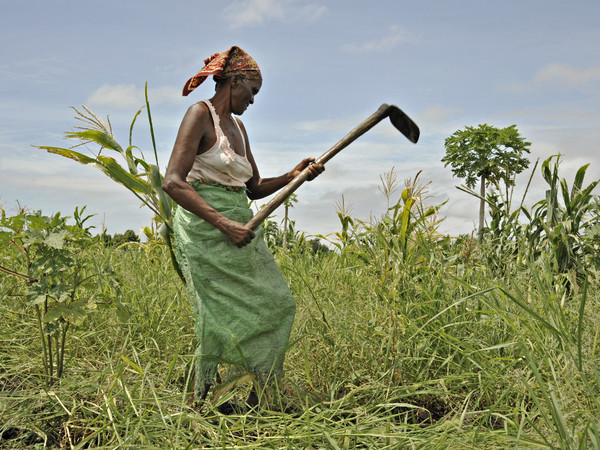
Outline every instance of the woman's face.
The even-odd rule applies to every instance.
[[[236,115],[240,115],[244,113],[250,104],[254,104],[254,96],[257,95],[260,90],[262,84],[261,80],[242,78],[237,78],[237,82],[232,83],[231,97],[232,113]]]

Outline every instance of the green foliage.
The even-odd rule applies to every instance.
[[[288,248],[304,241],[304,234],[300,233],[295,230],[295,221],[288,221],[287,225],[287,229],[282,226],[279,226],[276,221],[272,220],[272,218],[267,218],[262,225],[265,235],[265,240],[270,250],[274,253],[281,251],[286,251]]]
[[[598,263],[598,242],[596,235],[600,218],[597,199],[592,193],[600,180],[594,181],[584,188],[583,184],[586,172],[589,164],[582,166],[576,173],[571,189],[564,178],[560,180],[558,170],[561,156],[557,155],[546,159],[542,165],[542,175],[550,188],[546,191],[546,197],[535,204],[530,212],[528,208],[523,208],[524,213],[530,222],[525,232],[533,258],[537,258],[542,252],[552,252],[555,273],[566,273],[574,269],[581,270],[593,263]]]
[[[92,143],[99,146],[98,152],[91,157],[71,149],[46,146],[36,147],[98,169],[114,181],[122,185],[135,195],[139,200],[155,214],[155,221],[159,223],[158,231],[169,248],[172,263],[180,276],[181,280],[185,282],[175,257],[172,240],[172,224],[175,202],[162,190],[162,182],[163,178],[159,168],[151,114],[146,84],[146,109],[148,117],[153,145],[155,161],[151,163],[146,161],[142,152],[132,142],[132,130],[137,119],[143,108],[137,111],[130,126],[129,145],[125,150],[115,139],[109,119],[105,122],[86,107],[84,105],[85,114],[74,108],[76,113],[76,119],[84,123],[84,127],[77,127],[77,131],[66,132],[64,137],[78,141],[77,146]],[[117,153],[124,164],[120,164],[116,159],[102,154],[103,149]]]
[[[343,253],[354,253],[368,259],[372,248],[386,248],[388,252],[388,260],[393,262],[399,260],[416,263],[428,253],[427,247],[439,245],[444,239],[437,231],[440,221],[436,216],[443,204],[435,206],[426,206],[426,194],[429,183],[421,184],[418,179],[421,172],[417,173],[413,180],[405,180],[406,187],[395,204],[390,206],[390,199],[399,184],[393,169],[382,176],[382,191],[386,197],[388,204],[388,209],[380,220],[368,223],[351,217],[351,207],[347,207],[343,200],[338,205],[338,215],[341,225],[341,231],[334,234],[335,238],[329,241]]]
[[[296,230],[296,221],[289,219],[289,209],[298,202],[297,194],[291,194],[284,202],[284,217],[280,225],[275,222],[272,217],[267,218],[262,225],[264,232],[265,240],[269,248],[274,254],[297,251],[306,252],[311,252],[314,254],[320,254],[330,251],[328,247],[320,242],[319,238],[315,237],[308,239],[304,233]]]
[[[445,140],[446,155],[441,159],[445,166],[451,165],[454,176],[465,179],[467,188],[473,189],[478,181],[480,181],[480,214],[479,221],[480,239],[483,238],[484,207],[485,201],[485,189],[488,184],[498,186],[503,183],[507,191],[514,184],[515,176],[520,173],[529,166],[529,160],[522,155],[529,152],[530,143],[521,137],[515,125],[500,129],[484,124],[476,128],[467,126],[464,130],[459,130]]]
[[[44,382],[49,386],[64,374],[65,347],[70,328],[82,325],[89,315],[98,308],[99,304],[116,306],[124,310],[117,299],[118,283],[109,266],[95,266],[87,257],[87,251],[94,242],[88,230],[81,226],[89,217],[81,217],[83,210],[75,209],[76,225],[67,225],[67,218],[60,215],[44,216],[39,212],[31,213],[24,212],[9,218],[3,209],[0,224],[0,245],[9,256],[7,267],[0,265],[0,271],[24,281],[26,286],[21,295],[25,306],[35,312],[42,354],[43,374]]]
[[[340,221],[341,231],[334,233],[335,239],[328,239],[328,237],[320,235],[320,238],[326,239],[338,249],[343,252],[348,248],[362,240],[362,230],[363,222],[359,220],[355,220],[351,216],[352,207],[345,204],[343,195],[340,203],[339,201],[337,205],[337,214]]]
[[[271,218],[267,218],[262,225],[264,232],[264,237],[268,247],[275,254],[298,251],[311,253],[315,255],[330,252],[329,247],[322,243],[320,239],[316,237],[308,238],[304,232],[297,231],[295,227],[295,221],[287,219],[287,228],[285,228],[286,220],[282,221],[281,227]]]
[[[560,155],[555,155],[546,159],[541,166],[541,175],[548,185],[544,198],[536,202],[531,209],[523,205],[524,197],[520,207],[512,210],[510,203],[496,191],[488,194],[486,201],[490,207],[491,222],[487,232],[488,239],[488,253],[501,269],[505,269],[504,263],[515,263],[525,259],[536,260],[550,256],[553,266],[552,271],[564,282],[571,284],[576,283],[582,272],[590,268],[600,268],[598,232],[600,228],[600,214],[598,199],[593,193],[600,180],[596,180],[584,187],[585,176],[589,165],[580,167],[570,188],[566,180],[559,177]],[[521,223],[520,217],[527,218],[527,223]]]
[[[489,183],[503,183],[509,186],[514,184],[514,176],[528,167],[530,161],[523,157],[523,153],[529,153],[530,143],[521,137],[515,125],[501,129],[485,124],[480,124],[477,128],[468,126],[463,130],[459,130],[445,140],[446,155],[442,159],[446,166],[450,165],[456,177],[465,179],[467,187],[473,188],[482,177]]]
[[[426,206],[426,186],[409,179],[397,200],[391,198],[398,181],[387,173],[382,191],[390,196],[387,209],[377,223],[357,220],[343,203],[341,233],[329,237],[340,247],[318,257],[296,245],[275,254],[297,302],[297,313],[285,364],[286,376],[276,385],[276,395],[269,408],[224,414],[210,402],[189,405],[189,369],[195,347],[191,309],[164,247],[151,243],[128,246],[125,252],[101,245],[85,250],[93,267],[112,266],[120,283],[120,299],[131,315],[120,319],[114,311],[90,315],[73,332],[73,367],[51,391],[40,391],[34,365],[40,357],[37,345],[27,333],[32,321],[23,311],[19,288],[28,286],[16,277],[0,277],[0,289],[8,294],[0,306],[7,330],[0,355],[0,443],[8,447],[196,448],[220,446],[226,448],[599,448],[600,380],[599,370],[600,270],[592,261],[597,255],[597,226],[587,220],[599,211],[597,197],[575,199],[586,190],[581,174],[567,193],[572,212],[586,204],[588,218],[579,223],[579,246],[570,271],[580,273],[579,284],[557,283],[560,266],[555,263],[551,240],[542,229],[535,247],[542,250],[529,258],[529,223],[521,224],[504,197],[495,191],[486,197],[493,216],[487,240],[482,243],[467,235],[451,241],[437,231],[436,207]],[[553,214],[558,223],[565,220],[562,186],[550,160],[547,173],[556,180],[558,214],[540,211],[540,221]],[[26,274],[17,263],[21,250],[12,243],[3,265]],[[250,388],[241,384],[222,397],[239,405]],[[5,218],[13,225],[22,219]]]
[[[104,244],[104,245],[109,246],[119,247],[125,244],[130,243],[139,243],[140,241],[139,237],[133,230],[129,229],[122,233],[116,233],[112,236],[104,230],[100,238]]]

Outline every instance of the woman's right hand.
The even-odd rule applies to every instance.
[[[240,248],[245,246],[250,243],[255,236],[254,231],[250,228],[246,227],[244,224],[228,219],[221,230],[228,238],[233,244]]]

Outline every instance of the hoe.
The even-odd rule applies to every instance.
[[[400,109],[395,105],[382,104],[377,111],[357,126],[338,142],[315,161],[316,164],[324,164],[343,149],[359,137],[368,131],[385,118],[388,117],[394,127],[400,131],[410,142],[417,143],[420,133],[418,126]],[[282,189],[264,206],[257,212],[257,214],[245,225],[254,230],[301,185],[307,180],[308,174],[308,167],[298,175]]]

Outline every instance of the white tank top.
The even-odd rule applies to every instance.
[[[192,168],[186,178],[187,183],[199,181],[215,182],[227,186],[245,187],[245,183],[252,177],[253,173],[252,167],[247,158],[247,147],[244,135],[236,119],[234,119],[242,138],[244,146],[244,156],[240,156],[232,149],[229,141],[221,129],[219,118],[213,106],[209,100],[204,100],[211,114],[214,125],[217,138],[215,143],[212,148],[201,154],[196,156]]]

